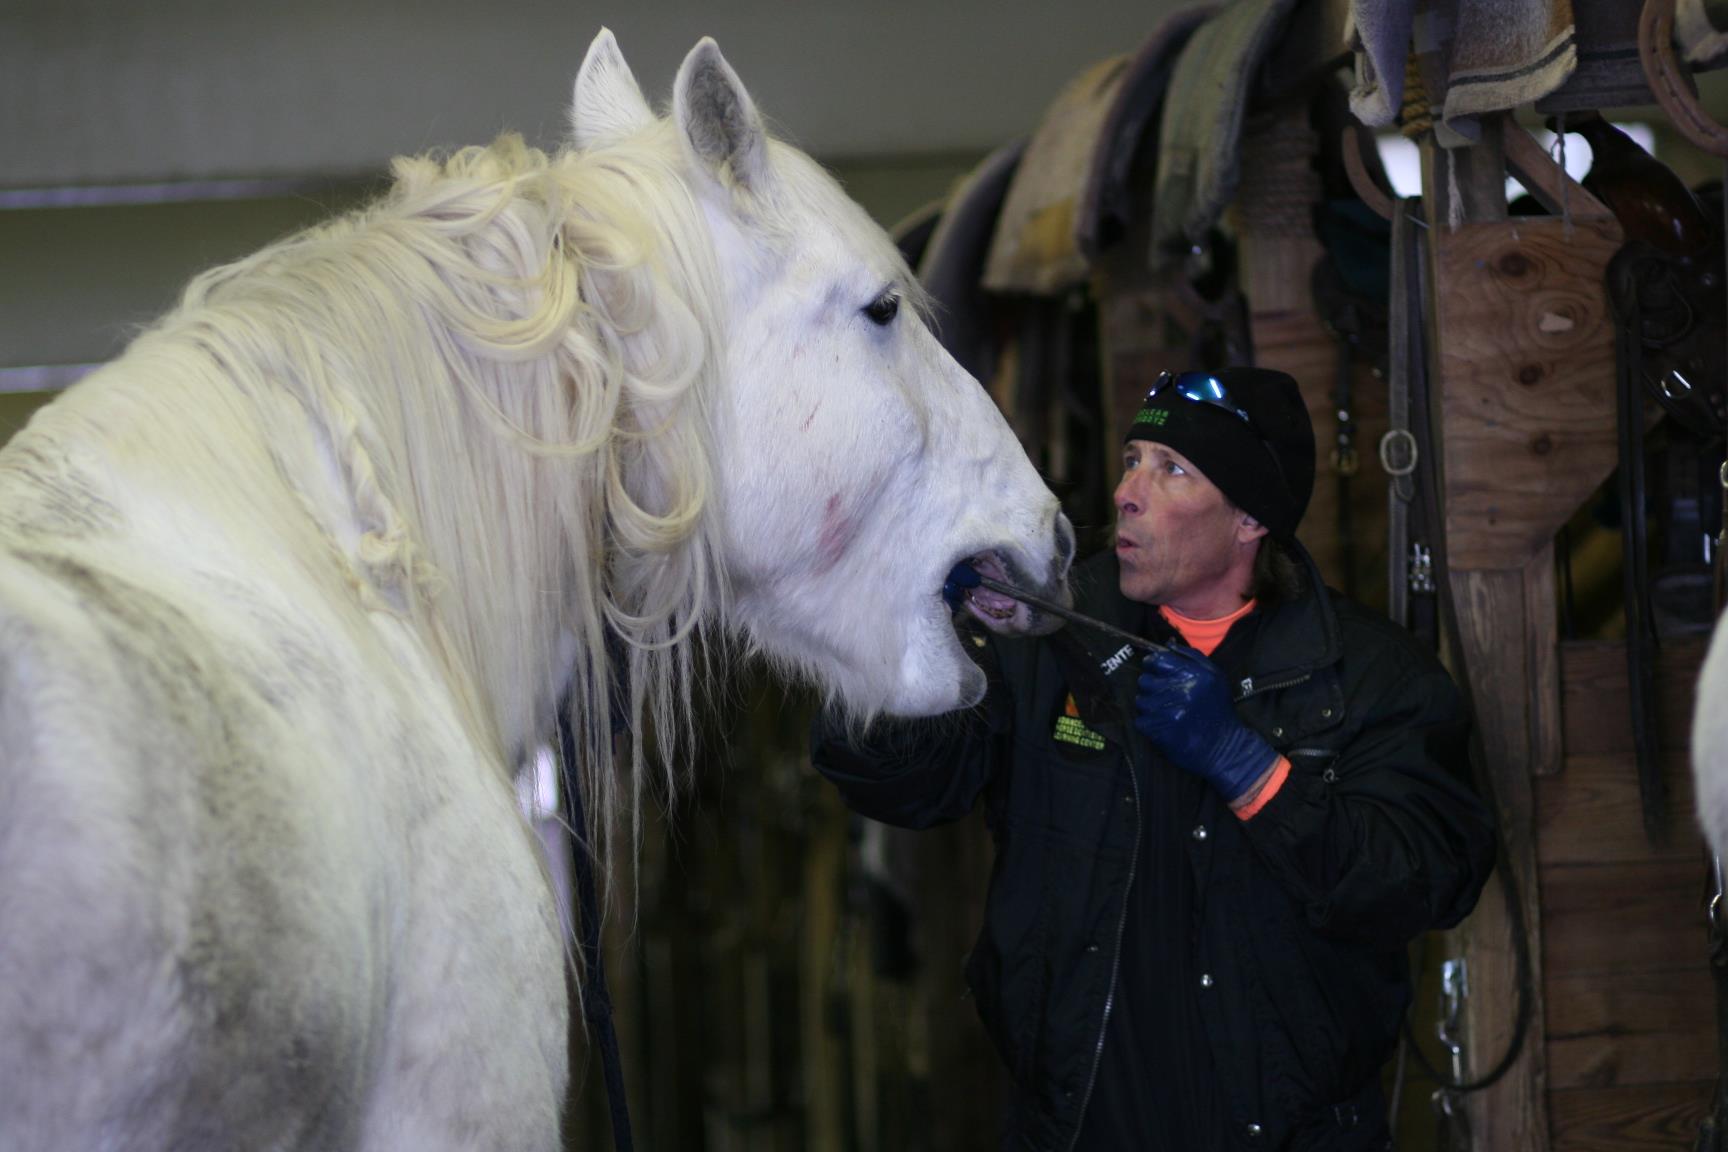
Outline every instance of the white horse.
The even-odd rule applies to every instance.
[[[885,236],[808,157],[766,136],[751,99],[710,40],[680,67],[668,119],[652,114],[608,32],[590,47],[575,84],[573,148],[548,157],[507,136],[487,148],[397,162],[394,189],[377,205],[198,278],[179,307],[112,364],[45,409],[0,457],[0,1144],[7,1152],[555,1149],[566,1076],[567,1008],[558,917],[508,777],[569,695],[602,828],[633,821],[645,726],[664,749],[686,724],[697,634],[726,635],[815,681],[854,715],[938,713],[979,699],[983,678],[959,646],[938,589],[954,562],[979,554],[1045,594],[1061,596],[1073,535],[987,395],[944,354],[919,316],[917,290]],[[637,732],[637,754],[613,765],[608,736],[615,720]],[[999,627],[1044,627],[1023,609]]]
[[[1691,752],[1698,819],[1714,852],[1728,862],[1728,630],[1719,620],[1707,652],[1696,689],[1691,740]]]

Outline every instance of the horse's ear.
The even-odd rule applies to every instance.
[[[712,38],[704,38],[689,53],[678,71],[674,93],[674,117],[685,146],[694,159],[723,182],[747,189],[758,186],[766,174],[767,154],[766,133],[753,101]]]
[[[613,34],[604,26],[589,46],[575,81],[571,120],[574,144],[580,150],[626,138],[651,124],[655,118],[620,50]]]

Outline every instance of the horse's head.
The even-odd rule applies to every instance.
[[[723,371],[710,398],[716,493],[731,619],[760,651],[807,672],[856,713],[930,714],[974,703],[984,691],[984,676],[964,654],[940,591],[946,575],[959,560],[978,557],[1030,591],[1064,601],[1074,533],[985,390],[945,352],[924,320],[921,292],[886,234],[807,155],[767,135],[750,96],[711,40],[701,41],[685,59],[676,80],[669,124],[654,117],[608,31],[592,44],[576,82],[573,118],[578,149],[601,149],[651,133],[665,134],[711,238],[722,299],[710,305]],[[1021,606],[1000,616],[977,615],[997,631],[1045,631],[1056,623]]]

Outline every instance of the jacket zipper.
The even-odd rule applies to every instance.
[[[1134,797],[1135,819],[1135,835],[1127,886],[1121,908],[1113,951],[1109,984],[1088,1079],[1077,1116],[1073,1133],[1066,1152],[1073,1152],[1082,1130],[1085,1113],[1095,1086],[1119,974],[1120,953],[1133,886],[1137,873],[1143,826],[1139,783],[1131,758],[1125,754],[1124,761],[1127,766]]]
[[[1234,701],[1238,703],[1260,693],[1292,687],[1306,682],[1314,677],[1312,672],[1305,672],[1265,681],[1258,681],[1252,678],[1246,678],[1238,683],[1237,691],[1234,695]]]
[[[1110,979],[1087,1083],[1076,1119],[1074,1131],[1066,1150],[1073,1152],[1082,1130],[1085,1114],[1095,1087],[1119,974],[1121,944],[1124,936],[1129,902],[1132,897],[1132,887],[1137,874],[1143,826],[1138,778],[1130,758],[1125,756],[1135,800],[1135,838],[1126,891],[1119,917],[1112,959]],[[1263,682],[1249,681],[1236,698],[1238,702],[1258,693],[1292,687],[1312,679],[1311,671]]]

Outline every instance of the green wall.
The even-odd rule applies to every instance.
[[[320,186],[304,195],[89,206],[0,209],[0,442],[5,442],[52,393],[6,392],[4,368],[98,363],[113,358],[137,331],[171,308],[188,280],[201,270],[239,257],[361,201],[375,186],[352,182]],[[886,227],[950,189],[976,159],[962,154],[927,157],[841,160],[828,165],[852,195]]]
[[[0,210],[0,367],[93,363],[112,358],[137,330],[171,307],[186,282],[198,271],[241,256],[356,202],[368,189],[352,184],[334,185],[305,196],[103,206]],[[885,227],[945,191],[970,167],[970,156],[841,161],[830,165],[848,189]]]

